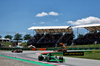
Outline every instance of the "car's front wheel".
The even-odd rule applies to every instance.
[[[13,54],[13,51],[12,52]]]
[[[38,56],[38,60],[41,61],[45,60],[44,59],[44,57],[42,56]]]
[[[62,62],[63,62],[63,57],[59,57],[59,61]]]

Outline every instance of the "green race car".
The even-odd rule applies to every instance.
[[[44,61],[51,62],[49,61],[60,62],[64,62],[66,60],[62,57],[57,58],[57,56],[55,56],[50,53],[48,53],[48,54],[43,56],[42,53],[39,57],[38,55],[38,60],[40,61]]]

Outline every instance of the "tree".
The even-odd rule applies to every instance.
[[[73,38],[75,38],[74,32],[73,34]]]
[[[22,40],[22,34],[17,33],[17,34],[14,35],[14,40],[17,40],[17,44],[19,40]]]
[[[12,39],[12,36],[11,35],[7,35],[3,38],[7,38]]]
[[[1,38],[2,38],[1,34],[0,37]]]
[[[29,40],[32,36],[30,34],[26,34],[24,37],[24,40]]]
[[[83,34],[79,34],[78,37],[79,38],[83,36]]]

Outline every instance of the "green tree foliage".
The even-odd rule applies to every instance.
[[[1,34],[0,37],[1,38],[2,38]]]
[[[12,36],[11,35],[7,35],[3,38],[7,38],[12,39]]]
[[[78,37],[79,38],[83,36],[83,34],[79,34]]]
[[[30,34],[26,34],[24,37],[24,40],[29,40],[32,36]]]
[[[17,40],[17,42],[20,40],[22,40],[22,34],[17,33],[17,34],[14,35],[14,40]]]

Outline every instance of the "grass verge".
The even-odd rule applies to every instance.
[[[84,52],[84,56],[64,56],[65,57],[71,57],[82,58],[91,59],[100,60],[100,49],[97,53],[97,51],[89,52]],[[57,52],[55,53],[51,53],[58,56],[63,56],[63,54],[63,52]]]

